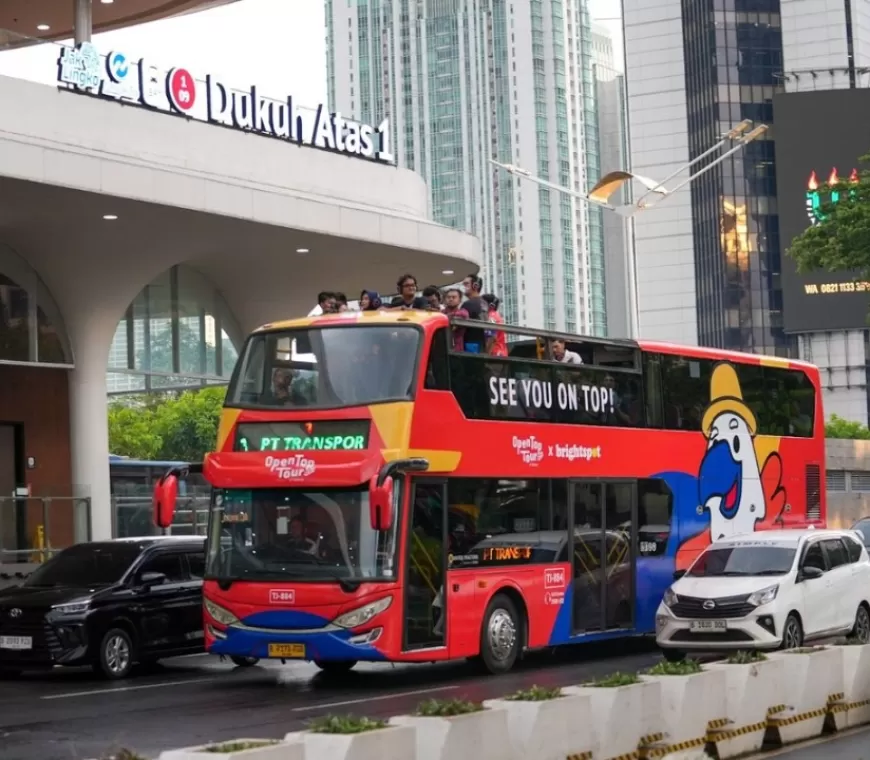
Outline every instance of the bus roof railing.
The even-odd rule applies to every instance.
[[[572,343],[583,343],[605,347],[640,350],[639,343],[630,339],[614,339],[566,333],[541,329],[525,327],[507,324],[498,324],[487,321],[449,317],[450,324],[467,328],[493,330],[530,339],[540,339],[548,341],[559,340]]]

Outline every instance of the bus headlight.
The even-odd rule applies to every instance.
[[[231,612],[225,608],[207,599],[204,599],[204,606],[208,614],[218,623],[225,626],[229,626],[239,622],[238,618]]]
[[[391,605],[392,597],[386,597],[365,605],[341,615],[333,621],[333,624],[339,627],[347,629],[352,629],[365,624],[377,615],[384,611]]]

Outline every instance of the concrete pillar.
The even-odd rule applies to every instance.
[[[70,433],[73,488],[75,494],[91,497],[91,531],[93,540],[111,539],[113,520],[110,484],[106,370],[112,330],[107,339],[105,326],[91,323],[92,330],[80,329],[73,338],[75,350],[75,367],[70,374]]]
[[[74,41],[76,45],[85,42],[90,42],[92,35],[92,0],[74,0]]]

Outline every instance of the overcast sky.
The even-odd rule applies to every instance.
[[[197,74],[212,73],[233,86],[257,85],[261,93],[278,95],[292,94],[298,103],[315,106],[326,100],[324,0],[243,0],[199,14],[193,14],[95,36],[94,41],[102,53],[117,49],[136,59],[145,55],[159,64],[184,66]],[[49,44],[0,54],[0,74],[52,84],[56,81],[57,48]],[[594,19],[612,19],[620,14],[621,0],[588,0]],[[618,45],[616,53],[619,69],[622,54],[621,25],[618,21],[605,21]]]

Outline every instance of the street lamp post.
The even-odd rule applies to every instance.
[[[659,182],[625,170],[611,171],[600,179],[587,194],[540,178],[523,168],[512,164],[504,164],[490,158],[490,163],[518,177],[584,202],[612,211],[623,217],[631,218],[640,212],[652,208],[745,147],[749,143],[759,138],[767,132],[769,126],[762,124],[752,129],[752,120],[744,120],[722,136],[716,144],[687,163]],[[639,335],[636,251],[632,240],[630,257],[629,294],[632,303],[630,325],[633,339]],[[647,188],[633,204],[615,205],[610,200],[625,185],[633,180]],[[688,170],[690,175],[670,189],[664,186]],[[698,169],[698,164],[721,150],[726,146],[730,146],[726,151]]]

